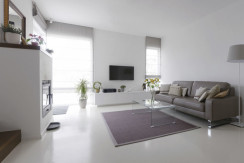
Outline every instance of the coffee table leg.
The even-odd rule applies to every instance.
[[[151,110],[151,127],[154,128],[152,127],[157,127],[171,124],[176,124],[176,120],[175,122],[176,118],[174,116],[174,121],[172,122],[161,124],[153,124],[153,110]]]

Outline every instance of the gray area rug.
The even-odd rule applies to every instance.
[[[64,105],[62,106],[53,106],[53,115],[57,115],[66,114],[69,106],[68,105]]]
[[[102,113],[103,116],[106,122],[112,138],[114,143],[116,147],[119,146],[138,142],[156,138],[169,135],[187,131],[199,128],[199,127],[193,125],[171,116],[167,114],[160,111],[153,111],[154,118],[154,122],[158,124],[164,124],[168,122],[177,122],[174,124],[170,124],[151,128],[151,113],[147,112],[142,114],[132,114],[132,110],[125,110],[127,111],[106,112]],[[140,109],[136,112],[145,112],[145,109]]]

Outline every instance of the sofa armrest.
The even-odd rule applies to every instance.
[[[207,99],[205,103],[205,118],[208,120],[212,121],[216,121],[229,118],[234,117],[238,115],[238,97],[234,96],[229,96],[224,98],[218,99]]]

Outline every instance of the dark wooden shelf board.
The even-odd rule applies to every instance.
[[[13,44],[4,43],[0,43],[0,47],[11,48],[27,49],[38,50],[40,50],[40,46],[27,45]]]

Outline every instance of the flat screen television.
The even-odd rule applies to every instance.
[[[120,66],[110,65],[109,68],[109,80],[134,80],[134,67],[132,66]]]

